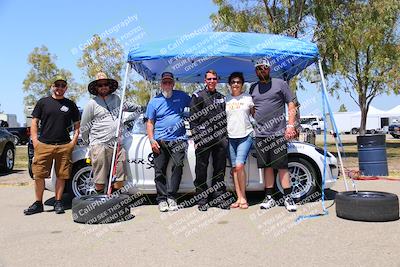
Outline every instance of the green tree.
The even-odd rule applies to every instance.
[[[91,39],[90,44],[83,49],[82,54],[77,63],[77,66],[84,71],[83,76],[85,80],[89,79],[88,82],[94,80],[97,73],[100,72],[104,72],[108,77],[117,80],[120,84],[121,80],[121,77],[124,65],[124,52],[122,46],[113,38],[106,38],[103,40],[99,35],[95,34]]]
[[[313,9],[312,7],[313,1],[309,0],[230,0],[213,0],[219,9],[216,13],[211,15],[210,17],[214,25],[214,30],[219,31],[250,32],[255,32],[279,34],[290,36],[296,38],[306,33],[310,28],[307,18],[311,18]],[[298,107],[301,106],[297,99],[297,85],[303,88],[301,81],[299,77],[295,77],[288,83],[295,98],[295,102]],[[297,125],[300,125],[300,113],[298,109],[296,116]],[[312,36],[308,38],[314,38]]]
[[[84,78],[89,82],[95,79],[96,74],[99,72],[104,72],[109,78],[113,78],[119,82],[121,88],[123,83],[122,79],[125,69],[125,54],[123,48],[115,38],[108,38],[102,39],[98,34],[93,35],[91,43],[83,49],[83,53],[78,61],[77,66],[84,71]],[[150,98],[153,87],[150,83],[144,80],[136,81],[127,84],[127,100],[133,102],[138,105],[145,106]]]
[[[298,37],[299,33],[303,33],[306,28],[304,22],[305,18],[310,15],[312,9],[310,0],[250,0],[214,0],[213,2],[218,6],[219,10],[210,16],[215,25],[214,29],[218,31],[251,32],[259,32],[290,35],[288,36]]]
[[[56,56],[51,54],[46,46],[44,46],[34,48],[34,49],[28,56],[28,63],[31,67],[26,77],[23,82],[23,91],[27,94],[24,98],[25,110],[25,114],[28,115],[30,110],[40,98],[50,95],[50,89],[54,76],[59,75],[66,77],[68,84],[68,89],[66,96],[75,101],[77,101],[81,92],[79,86],[74,80],[71,72],[65,69],[59,68],[55,65]]]
[[[343,104],[342,103],[338,111],[339,112],[347,112],[348,111],[345,105]]]
[[[319,49],[324,59],[324,68],[336,84],[331,90],[343,90],[359,106],[361,113],[360,134],[365,135],[367,114],[371,103],[375,97],[382,94],[399,93],[400,85],[400,47],[398,26],[400,10],[400,2],[396,0],[343,1],[335,0],[316,0],[315,17],[318,23]]]

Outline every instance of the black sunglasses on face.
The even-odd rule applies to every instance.
[[[216,81],[218,79],[216,78],[206,78],[207,81],[211,81],[212,80]]]
[[[102,84],[97,84],[98,89],[99,88],[104,87],[108,87],[109,85],[109,83],[100,83]]]
[[[261,71],[262,70],[266,70],[270,67],[264,66],[260,66],[256,67],[256,70]]]
[[[242,81],[231,81],[231,84],[242,84]]]
[[[65,83],[55,83],[54,86],[58,88],[64,88],[68,85]]]

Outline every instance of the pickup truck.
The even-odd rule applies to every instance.
[[[15,136],[15,145],[24,145],[28,143],[29,142],[30,132],[30,127],[14,127],[10,128],[10,127],[5,129]]]
[[[400,123],[394,123],[389,126],[389,134],[390,134],[395,138],[400,138]]]
[[[154,180],[154,164],[153,160],[154,156],[145,130],[144,115],[141,114],[124,121],[124,137],[121,145],[125,148],[127,161],[127,179],[126,184],[132,193],[155,194],[156,190]],[[322,178],[324,170],[324,153],[322,149],[310,144],[298,142],[289,142],[288,147],[290,179],[292,186],[292,195],[295,200],[299,201],[307,197],[320,190]],[[79,142],[72,154],[72,159],[73,165],[71,178],[65,188],[75,196],[89,195],[95,194],[92,170],[89,157],[89,146]],[[184,165],[183,173],[179,193],[190,193],[194,191],[193,181],[195,177],[195,153],[193,140],[189,140]],[[254,147],[250,153],[245,167],[248,175],[247,186],[247,191],[260,191],[264,190],[264,183],[261,175],[261,170],[257,168],[257,161]],[[338,177],[338,170],[337,161],[334,155],[328,152],[326,162],[326,175],[325,184],[327,189],[333,186]],[[225,176],[225,180],[228,190],[234,190],[233,180],[230,174],[231,168],[229,163],[227,163]],[[51,173],[51,179],[46,179],[45,187],[54,192],[56,178],[53,170]],[[33,154],[33,146],[28,144],[29,168],[31,171],[31,166]],[[284,192],[278,178],[276,184],[278,191]],[[209,177],[211,177],[212,171],[211,163],[208,169]],[[169,176],[171,166],[170,165],[166,171]]]

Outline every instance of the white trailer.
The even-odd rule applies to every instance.
[[[361,112],[359,111],[357,112],[334,112],[333,115],[337,126],[338,132],[343,133],[358,134],[361,122]],[[383,128],[387,122],[386,121],[388,116],[386,111],[382,111],[371,106],[368,113],[367,117],[366,126],[366,131],[370,133],[374,133],[382,131]],[[333,132],[333,128],[329,118],[329,114],[327,114],[328,127],[329,131]]]

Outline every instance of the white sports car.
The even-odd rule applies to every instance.
[[[142,114],[130,120],[125,120],[124,125],[124,132],[123,145],[127,154],[127,178],[126,184],[132,192],[140,192],[146,194],[155,194],[153,155],[148,137],[145,132],[145,125]],[[292,193],[293,198],[299,201],[309,196],[321,188],[321,183],[324,167],[323,165],[324,161],[323,150],[311,144],[298,142],[288,142],[289,165],[290,177],[293,190]],[[76,196],[94,194],[94,186],[90,162],[88,159],[88,147],[84,145],[77,145],[74,150],[72,156],[73,165],[72,178],[66,188]],[[194,192],[195,166],[194,142],[189,140],[179,192],[184,193]],[[253,148],[250,153],[246,164],[247,180],[247,191],[260,191],[264,190],[264,185],[261,171],[257,167],[257,163],[255,151]],[[336,181],[338,177],[338,169],[336,157],[328,152],[327,155],[327,162],[325,188],[330,188]],[[226,169],[225,180],[228,190],[234,191],[234,187],[233,180],[230,173],[229,159]],[[53,170],[51,179],[46,179],[46,188],[54,192],[55,178]],[[278,179],[276,181],[277,188],[282,192],[283,190]],[[212,167],[209,163],[209,177],[212,177]],[[166,174],[171,172],[169,167]]]

